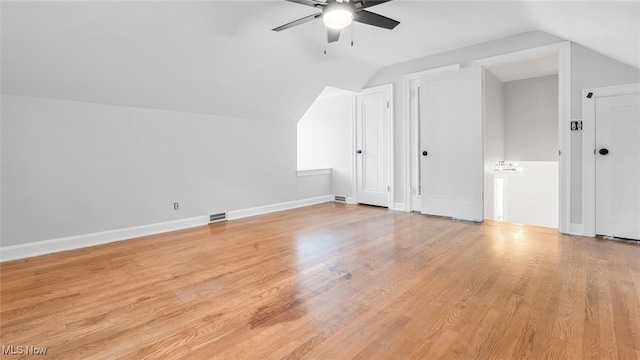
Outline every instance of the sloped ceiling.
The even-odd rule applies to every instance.
[[[570,40],[636,67],[640,67],[640,2],[573,2],[395,1],[377,6],[371,10],[402,22],[393,32],[356,23],[352,28],[355,46],[350,48],[351,30],[346,30],[338,43],[325,45],[325,30],[319,20],[278,33],[269,29],[317,11],[312,8],[284,1],[235,1],[167,2],[163,1],[123,2],[21,2],[2,1],[2,93],[101,103],[274,120],[297,121],[326,85],[358,91],[381,67],[404,61],[523,32],[539,30]]]

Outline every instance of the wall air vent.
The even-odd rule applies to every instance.
[[[226,215],[226,213],[222,212],[224,213],[210,214],[209,217],[209,224],[218,222],[225,221],[227,220]]]
[[[344,196],[335,196],[335,200],[333,201],[340,202],[341,202],[345,203],[346,201],[346,197]]]

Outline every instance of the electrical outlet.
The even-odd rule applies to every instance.
[[[173,204],[174,210],[179,210],[179,204],[180,203],[176,202]]]

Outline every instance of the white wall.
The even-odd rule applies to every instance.
[[[353,94],[326,98],[318,98],[307,111],[298,123],[298,169],[331,168],[331,187],[333,195],[352,196],[352,162],[353,158],[352,133],[354,99]]]
[[[506,159],[521,161],[558,161],[558,151],[559,147],[558,136],[558,75],[553,75],[514,81],[504,82],[504,115],[505,119],[504,140],[504,155]]]
[[[485,137],[484,142],[484,200],[484,217],[487,219],[494,219],[494,167],[497,161],[505,160],[505,139],[504,98],[503,83],[494,75],[490,71],[485,71],[484,104]]]
[[[523,172],[512,171],[506,172],[497,172],[495,176],[504,178],[504,196],[503,221],[516,223],[554,228],[558,228],[558,214],[559,190],[558,179],[558,161],[519,161],[520,166],[524,168]]]
[[[293,123],[266,121],[67,101],[2,95],[2,246],[6,246],[188,218],[212,213],[296,200],[296,129]],[[173,202],[180,202],[180,211],[173,210]]]

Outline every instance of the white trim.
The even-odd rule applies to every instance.
[[[387,164],[388,168],[388,175],[387,182],[389,189],[387,199],[387,206],[390,210],[393,205],[394,195],[394,115],[394,103],[393,84],[387,84],[363,89],[358,95],[362,95],[384,91],[386,91],[388,95],[389,107],[387,108],[388,114],[388,123],[387,140],[389,151]],[[353,159],[355,172],[354,177],[355,182],[354,191],[354,198],[357,202],[357,174],[356,153],[357,139],[355,139],[357,135],[357,130],[354,126],[354,143]],[[356,98],[356,112],[357,110],[357,96]],[[353,123],[357,122],[357,117]]]
[[[420,79],[423,75],[440,72],[460,69],[459,63],[426,70],[403,75],[403,115],[404,137],[405,147],[404,152],[405,160],[404,164],[405,184],[405,211],[411,211],[411,195],[410,191],[411,179],[411,156],[411,135],[410,128],[411,130],[410,107],[410,82],[413,80]]]
[[[389,163],[389,180],[388,203],[391,207],[394,203],[395,197],[395,185],[394,187],[395,172],[394,157],[395,159],[394,142],[394,129],[395,125],[394,118],[394,99],[393,84],[388,84],[389,104],[388,111],[389,119],[388,123],[389,131],[388,129]]]
[[[559,149],[562,154],[559,158],[559,213],[558,230],[562,233],[570,233],[571,207],[571,135],[570,131],[571,111],[571,46],[569,41],[565,41],[554,44],[486,58],[474,61],[474,65],[479,65],[483,67],[506,63],[523,61],[555,54],[558,54],[558,111]]]
[[[515,62],[519,62],[523,61],[556,54],[568,49],[567,48],[571,46],[569,41],[564,41],[552,44],[504,54],[478,59],[473,61],[473,65],[479,65],[485,67]]]
[[[571,183],[572,175],[571,171],[572,153],[570,125],[571,117],[571,45],[569,41],[558,45],[558,104],[559,148],[562,154],[559,158],[559,201],[560,199],[558,230],[562,233],[570,232],[571,214]]]
[[[582,146],[582,225],[583,235],[593,237],[596,235],[596,217],[595,213],[596,202],[595,198],[596,184],[595,178],[596,174],[595,167],[595,120],[595,106],[597,98],[602,97],[636,94],[640,93],[640,84],[629,84],[625,85],[586,89],[582,90],[582,111],[583,117]],[[589,92],[594,93],[590,99],[586,97]]]
[[[357,203],[354,198],[355,197],[346,197],[346,204],[353,205],[357,205]]]
[[[228,211],[227,216],[227,220],[234,220],[254,216],[287,210],[308,206],[328,202],[334,201],[334,195],[327,195],[313,198],[298,200],[282,203],[268,205],[245,209]]]
[[[570,226],[569,234],[577,236],[582,236],[583,234],[583,228],[582,224],[577,224],[571,223]]]
[[[352,164],[351,188],[351,192],[352,196],[346,198],[347,204],[357,204],[357,161],[356,157],[357,147],[357,110],[358,104],[357,99],[357,95],[352,96],[352,155],[351,160]]]
[[[0,262],[15,260],[64,251],[83,248],[152,235],[207,225],[209,221],[209,216],[199,216],[191,218],[108,231],[74,236],[4,247],[0,247]],[[288,202],[240,210],[236,210],[227,212],[227,219],[232,220],[302,207],[333,201],[334,195],[329,195],[318,197]]]
[[[64,251],[77,249],[115,242],[140,237],[206,225],[208,222],[208,216],[200,216],[198,217],[140,226],[94,233],[67,237],[4,247],[0,247],[0,262],[31,257]]]
[[[393,203],[392,211],[393,210],[398,211],[406,211],[405,208],[405,203]]]
[[[318,175],[331,175],[332,169],[330,168],[323,168],[321,169],[313,169],[297,170],[297,177],[317,176]]]

